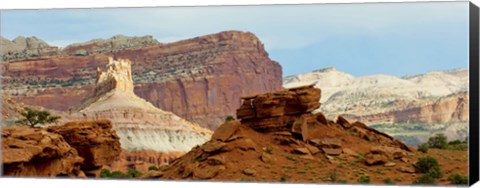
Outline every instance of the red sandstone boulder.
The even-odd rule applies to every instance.
[[[49,131],[63,136],[68,144],[77,150],[80,156],[86,160],[82,163],[82,168],[97,168],[110,163],[121,153],[119,138],[113,129],[110,120],[95,120],[97,121],[73,122],[69,122],[62,126],[53,126],[48,128]]]
[[[24,176],[47,177],[53,177],[62,175],[77,176],[81,174],[80,167],[84,160],[79,156],[76,150],[67,143],[61,135],[49,132],[47,130],[40,128],[33,128],[25,126],[18,126],[16,127],[7,127],[2,130],[2,152],[3,174],[6,176]]]

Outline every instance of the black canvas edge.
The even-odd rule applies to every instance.
[[[471,2],[469,4],[469,115],[469,137],[468,141],[469,147],[469,185],[471,186],[479,180],[479,62],[479,8]]]

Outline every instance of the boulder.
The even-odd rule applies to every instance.
[[[345,128],[350,128],[351,126],[351,125],[344,117],[340,116],[338,116],[337,119],[336,123],[340,125]]]
[[[221,149],[225,146],[227,145],[227,144],[223,142],[217,141],[213,140],[215,141],[210,141],[205,144],[201,147],[204,152],[208,152],[209,153],[217,151]]]
[[[222,171],[226,169],[226,167],[222,165],[216,165],[214,166],[207,166],[195,168],[193,171],[193,175],[195,178],[202,179],[210,179],[216,176]]]
[[[296,148],[294,149],[293,149],[292,153],[293,151],[293,153],[305,155],[310,154],[310,153],[309,149],[305,148]]]
[[[365,156],[365,163],[368,165],[375,165],[384,164],[388,162],[388,158],[385,154],[377,153],[367,153]]]
[[[48,127],[48,130],[63,136],[68,144],[76,149],[81,157],[86,160],[82,163],[82,168],[90,169],[94,168],[98,168],[104,165],[110,164],[114,159],[120,155],[121,149],[118,135],[112,129],[112,123],[108,120],[97,120],[93,121],[78,121],[66,123],[65,125]]]
[[[325,154],[333,156],[337,156],[341,154],[342,153],[342,149],[340,148],[322,148],[322,150]]]
[[[83,174],[80,170],[81,165],[84,159],[80,157],[75,149],[69,145],[61,135],[49,132],[42,128],[33,128],[25,126],[17,126],[15,127],[5,127],[2,131],[2,151],[3,175],[8,176],[22,176],[45,177],[53,177],[62,175],[75,176]]]
[[[246,120],[254,118],[258,119],[265,118],[269,118],[290,115],[295,115],[307,113],[311,112],[316,109],[320,107],[320,103],[318,102],[320,98],[320,89],[312,87],[314,86],[312,85],[308,86],[304,86],[296,88],[292,88],[278,91],[273,93],[269,93],[253,96],[247,98],[243,98],[243,103],[239,110],[237,110],[237,117],[243,120]],[[255,116],[252,115],[252,112],[255,112]]]
[[[234,120],[232,121],[228,121],[226,122],[216,129],[212,136],[211,140],[219,140],[224,142],[228,140],[237,130],[241,124],[239,121]]]

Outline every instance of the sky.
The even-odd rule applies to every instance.
[[[414,75],[436,70],[449,70],[459,68],[468,68],[468,2],[420,2],[418,3],[385,3],[339,4],[249,6],[174,7],[138,8],[74,9],[14,10],[1,10],[0,15],[0,35],[10,40],[18,36],[35,36],[52,45],[59,46],[101,38],[105,39],[120,34],[131,36],[153,35],[158,41],[165,43],[230,30],[248,31],[254,33],[264,44],[271,59],[282,64],[284,76],[302,73],[327,67],[335,67],[339,70],[357,76],[384,74],[399,76]]]

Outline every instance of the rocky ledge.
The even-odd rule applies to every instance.
[[[112,129],[111,122],[106,120],[100,120],[98,121],[74,122],[68,123],[62,126],[55,126],[48,128],[33,128],[26,126],[7,127],[2,130],[2,153],[3,175],[8,176],[23,176],[46,177],[66,176],[73,177],[85,177],[89,170],[99,169],[104,165],[111,163],[113,159],[119,156],[120,152],[120,147],[119,138]]]

